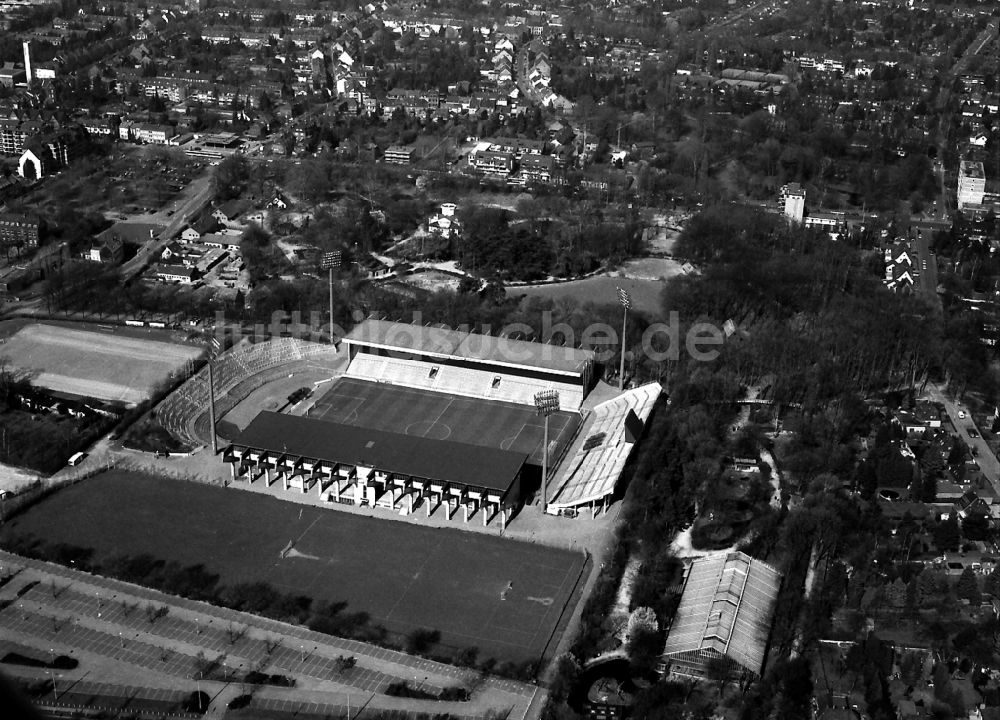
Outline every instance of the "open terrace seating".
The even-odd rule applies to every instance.
[[[215,392],[217,397],[224,395],[248,378],[289,362],[337,353],[332,346],[291,338],[279,338],[256,344],[244,343],[238,344],[215,360]],[[160,424],[179,440],[191,446],[201,445],[203,441],[193,431],[194,420],[206,411],[209,401],[209,371],[207,365],[190,378],[177,390],[166,398],[156,409]]]

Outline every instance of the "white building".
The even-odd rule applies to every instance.
[[[985,171],[983,162],[963,161],[960,164],[958,179],[957,200],[959,209],[963,209],[969,205],[982,205],[985,191]]]
[[[806,194],[804,189],[797,183],[790,183],[783,188],[783,195],[784,213],[787,218],[796,223],[802,223],[803,219]]]

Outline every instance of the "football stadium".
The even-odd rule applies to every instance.
[[[546,511],[571,516],[587,508],[595,515],[608,505],[631,452],[661,391],[657,383],[619,392],[596,380],[595,353],[586,349],[552,345],[437,326],[422,326],[367,318],[344,337],[339,353],[348,360],[343,375],[321,384],[324,390],[304,415],[262,410],[231,442],[223,454],[234,482],[280,484],[284,492],[315,493],[322,502],[381,508],[404,515],[439,512],[505,528],[516,510],[537,496],[543,459],[547,461]],[[534,405],[536,393],[554,390],[559,403],[548,418],[547,446],[544,420]]]

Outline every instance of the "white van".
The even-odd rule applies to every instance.
[[[84,452],[77,452],[69,459],[68,464],[71,466],[75,466],[83,462],[88,456],[88,454]]]

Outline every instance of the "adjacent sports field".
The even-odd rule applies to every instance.
[[[516,451],[530,455],[529,462],[540,466],[542,460],[543,422],[533,407],[503,402],[470,398],[344,377],[334,382],[309,412],[311,416],[347,424],[397,433]],[[549,418],[550,457],[558,457],[565,445],[570,441],[580,419],[575,413],[559,412]]]
[[[389,630],[402,634],[419,627],[441,630],[442,642],[455,648],[478,646],[481,658],[520,661],[538,658],[552,634],[584,565],[582,554],[477,533],[427,527],[295,504],[240,490],[112,471],[63,489],[3,526],[0,542],[22,533],[93,549],[98,562],[113,555],[146,553],[185,565],[204,564],[209,571],[220,574],[220,584],[259,580],[314,598],[314,602],[347,601],[349,611],[366,611]],[[282,559],[282,550],[294,540],[294,552]]]
[[[31,372],[33,385],[74,395],[135,404],[149,397],[154,387],[203,352],[198,347],[118,335],[111,331],[92,331],[42,324],[32,324],[22,328],[0,345],[0,356],[12,367]]]

